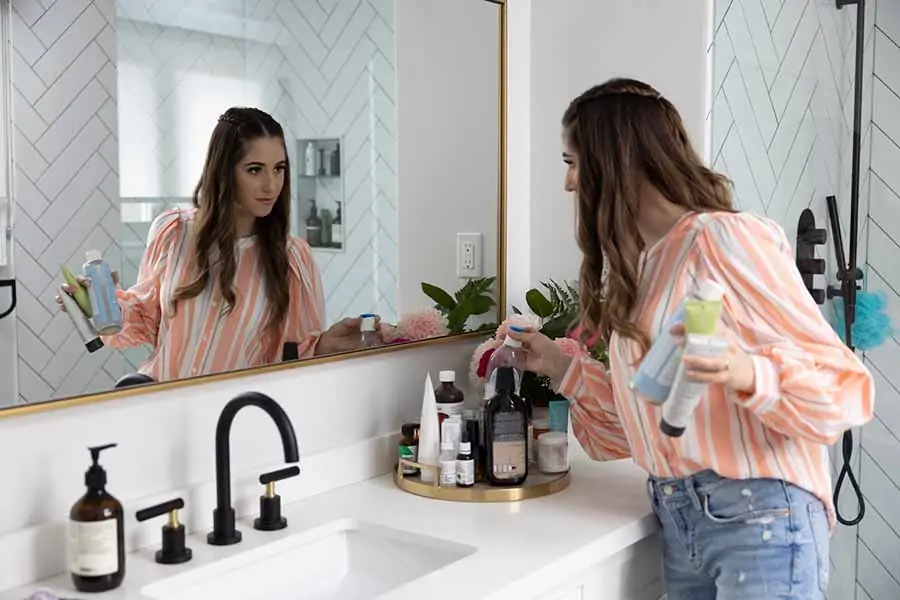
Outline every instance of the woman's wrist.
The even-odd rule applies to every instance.
[[[552,373],[548,373],[548,375],[555,387],[559,387],[563,382],[571,367],[574,358],[565,354],[561,354],[554,362]]]

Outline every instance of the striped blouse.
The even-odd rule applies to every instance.
[[[711,385],[682,438],[669,438],[659,431],[661,408],[642,398],[628,387],[641,356],[637,343],[613,334],[609,351],[610,371],[588,357],[575,358],[558,391],[570,399],[574,434],[589,455],[598,460],[630,457],[653,475],[662,478],[682,478],[708,468],[727,478],[778,478],[814,493],[826,506],[834,524],[828,449],[846,429],[866,423],[873,415],[874,388],[872,376],[827,323],[802,282],[784,232],[773,221],[746,213],[691,213],[682,218],[669,233],[646,253],[636,314],[652,340],[661,334],[665,323],[700,280],[713,279],[726,289],[722,320],[728,333],[753,359],[756,389],[752,395],[727,392],[723,385]]]
[[[298,342],[300,357],[311,355],[323,327],[325,310],[321,282],[309,247],[303,240],[291,238],[288,247],[291,279],[289,308],[284,328],[280,335],[261,335],[269,315],[263,275],[258,262],[258,251],[253,236],[238,240],[236,251],[235,305],[229,313],[224,314],[224,301],[213,278],[205,291],[195,298],[178,302],[176,312],[172,297],[179,286],[193,279],[194,273],[190,258],[195,209],[163,212],[151,225],[147,248],[142,259],[136,284],[118,292],[124,324],[120,333],[102,338],[107,346],[120,349],[148,344],[153,348],[152,354],[139,370],[158,381],[163,381],[271,364],[280,361],[284,342]]]

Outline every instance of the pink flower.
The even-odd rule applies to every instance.
[[[502,344],[501,340],[492,337],[479,345],[473,353],[470,363],[469,376],[473,386],[478,387],[483,383],[488,363],[493,352]]]
[[[416,341],[441,337],[449,335],[450,331],[442,314],[434,308],[429,308],[410,313],[402,316],[396,327],[398,338],[403,338]]]

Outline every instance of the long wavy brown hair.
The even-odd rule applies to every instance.
[[[268,114],[256,108],[233,107],[227,110],[220,118],[212,133],[201,177],[194,191],[193,204],[197,210],[193,240],[193,259],[197,274],[194,280],[179,287],[172,296],[176,302],[197,297],[206,289],[214,275],[220,292],[225,302],[225,313],[231,311],[236,303],[234,280],[236,272],[236,248],[235,213],[239,202],[236,175],[236,169],[246,155],[250,143],[260,138],[271,137],[280,139],[284,147],[284,133],[280,124]],[[283,187],[271,211],[267,216],[256,220],[255,227],[259,264],[264,277],[268,307],[267,329],[274,332],[284,323],[289,305],[289,272],[288,243],[290,224],[290,168],[286,149]]]
[[[649,346],[649,336],[638,324],[633,313],[638,300],[641,255],[645,247],[636,225],[640,189],[649,183],[671,202],[692,211],[732,211],[731,185],[727,178],[706,168],[691,144],[681,118],[674,106],[650,85],[633,79],[616,78],[591,88],[571,102],[562,119],[564,135],[577,163],[577,238],[583,257],[580,273],[581,331],[584,340],[601,340],[608,344],[613,332],[637,342],[645,353]]]

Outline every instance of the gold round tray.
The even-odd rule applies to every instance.
[[[513,502],[552,495],[568,487],[571,481],[570,472],[551,475],[535,472],[529,474],[524,484],[517,487],[497,487],[482,483],[476,483],[474,487],[467,488],[451,487],[439,487],[437,467],[422,464],[405,459],[401,459],[394,474],[394,481],[400,489],[412,494],[433,499],[458,502]],[[434,483],[423,483],[418,475],[404,475],[401,468],[405,465],[412,466],[420,470],[429,470],[435,473]]]

